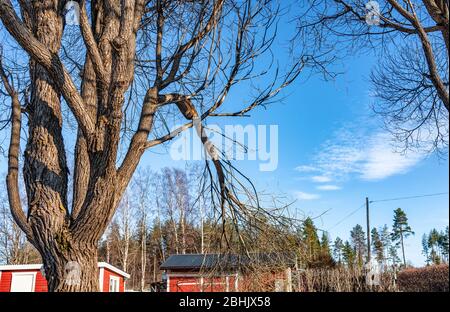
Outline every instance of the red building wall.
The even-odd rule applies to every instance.
[[[110,277],[113,276],[118,277],[119,279],[119,292],[124,292],[124,278],[121,276],[111,271],[106,268],[104,268],[103,281],[103,292],[109,292],[109,287]]]
[[[168,289],[169,292],[225,292],[227,291],[232,292],[237,291],[241,292],[256,291],[274,291],[276,282],[278,279],[287,282],[285,272],[281,271],[277,272],[265,272],[258,276],[253,274],[247,275],[240,275],[238,279],[237,288],[236,287],[236,279],[235,275],[228,276],[228,289],[227,286],[226,277],[203,277],[203,288],[201,285],[201,275],[193,276],[192,272],[173,272],[176,274],[174,275],[169,274]]]
[[[201,276],[169,276],[169,291],[172,292],[220,292],[231,291],[235,291],[235,276],[228,276],[228,289],[227,286],[227,277],[204,277],[202,286]]]
[[[10,271],[2,271],[0,277],[0,292],[9,292],[10,290],[11,283],[12,277],[12,272]]]
[[[47,292],[48,290],[47,282],[46,280],[41,273],[40,270],[21,270],[16,272],[36,272],[35,287],[34,291],[37,292]],[[0,292],[10,292],[11,289],[12,273],[16,271],[2,271],[0,277]]]
[[[10,292],[11,288],[12,274],[14,272],[36,272],[35,287],[34,292],[48,292],[48,287],[47,282],[43,275],[41,274],[40,270],[21,270],[19,271],[1,271],[0,276],[0,292]],[[104,267],[103,286],[103,292],[109,292],[109,286],[110,276],[115,276],[119,278],[119,291],[124,293],[124,278],[121,276],[111,271]]]
[[[36,275],[35,288],[35,292],[48,292],[48,285],[46,280],[39,270]]]

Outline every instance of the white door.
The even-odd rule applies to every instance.
[[[33,292],[34,290],[35,278],[35,273],[13,273],[12,275],[11,288],[11,292]]]
[[[119,292],[119,278],[114,276],[111,276],[110,279],[109,292]]]

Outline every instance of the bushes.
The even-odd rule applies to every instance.
[[[380,285],[372,287],[366,285],[366,277],[363,270],[358,268],[349,268],[341,266],[337,266],[333,268],[320,269],[318,268],[292,271],[292,287],[294,292],[394,292],[398,291],[403,292],[449,292],[449,266],[446,264],[426,267],[422,268],[410,268],[400,271],[395,282],[394,274],[391,268],[380,275]],[[278,276],[273,275],[271,279],[267,273],[258,275],[252,273],[251,285],[257,289],[245,289],[245,291],[274,291],[273,287]]]
[[[449,265],[436,265],[422,268],[414,268],[406,269],[402,271],[398,274],[398,290],[406,292],[449,292]]]
[[[366,277],[362,269],[356,268],[348,268],[339,266],[339,267],[323,269],[307,269],[300,272],[294,272],[293,277],[293,281],[294,291],[303,292],[382,292],[395,291],[393,284],[393,276],[390,272],[382,273],[380,280],[380,285],[371,288],[366,285]]]

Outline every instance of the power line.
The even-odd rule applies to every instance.
[[[410,199],[426,197],[438,196],[450,194],[447,192],[444,192],[440,193],[429,194],[410,196],[405,197],[391,198],[387,199],[373,200],[369,202],[371,203],[382,202],[393,201]]]
[[[449,194],[449,192],[443,192],[439,193],[427,194],[411,196],[403,197],[392,198],[376,200],[372,200],[368,203],[384,202],[402,200],[417,198],[428,197],[436,196],[440,196]],[[328,231],[332,230],[333,229],[344,222],[346,220],[367,205],[364,203],[356,209],[351,212],[334,225],[327,230]]]
[[[364,207],[365,207],[366,204],[364,202],[362,205],[350,213],[342,219],[337,223],[327,230],[329,231],[339,225],[347,219],[353,215],[357,212]]]

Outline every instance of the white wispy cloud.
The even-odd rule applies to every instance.
[[[320,185],[316,187],[316,189],[324,191],[331,191],[339,190],[343,189],[339,186],[335,185]]]
[[[301,172],[314,172],[319,170],[319,168],[313,166],[307,165],[302,165],[297,167],[296,166],[295,170]]]
[[[324,183],[331,182],[332,179],[329,177],[324,175],[320,175],[318,176],[312,176],[311,179],[313,182],[321,183]]]
[[[299,200],[315,200],[320,198],[320,195],[316,194],[303,192],[299,191],[296,191],[295,193],[295,197]]]
[[[353,127],[344,127],[335,133],[334,137],[324,143],[318,153],[314,156],[312,164],[306,164],[298,167],[311,167],[316,168],[319,175],[312,177],[312,181],[320,183],[324,183],[336,180],[344,180],[355,176],[361,179],[370,181],[377,180],[381,180],[391,176],[405,173],[415,166],[426,157],[426,153],[418,151],[410,151],[406,154],[400,153],[393,147],[390,134],[383,132],[368,133]],[[314,177],[326,177],[331,180],[323,181]]]
[[[390,138],[387,134],[378,134],[372,138],[372,144],[367,150],[367,161],[362,166],[361,171],[361,178],[365,180],[380,180],[393,175],[405,173],[406,172],[422,160],[425,156],[425,154],[420,152],[404,154],[394,152],[388,143]]]

